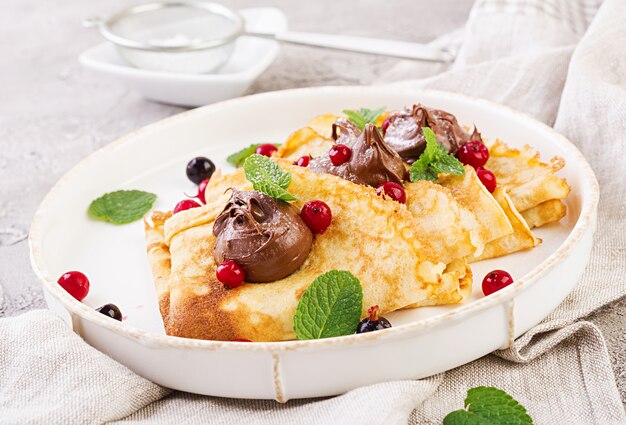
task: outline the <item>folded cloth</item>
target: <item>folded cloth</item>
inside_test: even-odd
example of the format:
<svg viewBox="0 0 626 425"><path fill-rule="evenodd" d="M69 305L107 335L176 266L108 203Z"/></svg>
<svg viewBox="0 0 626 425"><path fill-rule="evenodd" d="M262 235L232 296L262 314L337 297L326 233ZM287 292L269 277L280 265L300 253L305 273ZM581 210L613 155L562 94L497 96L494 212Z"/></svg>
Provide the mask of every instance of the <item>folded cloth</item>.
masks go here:
<svg viewBox="0 0 626 425"><path fill-rule="evenodd" d="M86 424L103 423L124 417L167 395L169 390L164 389L139 376L90 346L71 330L61 318L48 310L36 310L17 317L0 319L0 424Z"/></svg>
<svg viewBox="0 0 626 425"><path fill-rule="evenodd" d="M626 56L622 50L626 43L626 1L606 0L602 5L590 0L478 0L464 30L437 41L459 47L457 61L443 74L439 66L403 63L389 73L386 81L431 76L408 84L471 94L508 104L554 126L579 146L596 171L602 191L596 240L590 264L575 291L545 321L515 341L512 347L451 371L420 381L389 382L361 388L331 399L294 400L282 405L269 401L232 400L174 392L166 397L167 391L153 385L84 344L50 313L33 312L16 319L0 319L0 423L98 423L117 420L121 423L157 423L354 424L439 424L448 412L462 407L467 388L489 384L504 389L525 406L536 424L622 424L626 422L603 337L593 324L579 320L594 310L626 294L626 232L624 206L626 191L622 162L626 155Z"/></svg>

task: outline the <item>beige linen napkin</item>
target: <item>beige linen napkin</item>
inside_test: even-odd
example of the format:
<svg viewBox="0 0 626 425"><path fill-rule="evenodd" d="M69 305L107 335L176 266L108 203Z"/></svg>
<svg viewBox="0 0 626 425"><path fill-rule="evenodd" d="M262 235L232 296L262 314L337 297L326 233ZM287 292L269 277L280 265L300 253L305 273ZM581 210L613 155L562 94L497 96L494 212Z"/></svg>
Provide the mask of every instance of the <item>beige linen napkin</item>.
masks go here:
<svg viewBox="0 0 626 425"><path fill-rule="evenodd" d="M446 413L462 407L467 389L479 385L492 385L504 389L523 404L537 424L622 424L626 422L603 337L593 324L580 320L594 310L626 294L626 182L623 162L626 156L626 4L625 0L606 0L598 10L597 0L482 0L476 3L464 32L438 42L461 41L458 61L443 74L413 82L417 86L450 90L488 98L518 108L553 126L572 140L584 152L597 174L602 191L596 240L591 262L574 292L545 321L516 340L513 347L451 371L424 380L384 383L362 388L334 398L310 400L294 400L282 405L275 402L225 399L174 392L165 397L167 391L147 382L83 343L50 312L34 312L15 319L0 319L0 424L27 423L99 423L117 419L126 424L197 423L262 424L440 424ZM423 77L441 68L403 63L387 75L390 80ZM450 342L451 350L463 349Z"/></svg>

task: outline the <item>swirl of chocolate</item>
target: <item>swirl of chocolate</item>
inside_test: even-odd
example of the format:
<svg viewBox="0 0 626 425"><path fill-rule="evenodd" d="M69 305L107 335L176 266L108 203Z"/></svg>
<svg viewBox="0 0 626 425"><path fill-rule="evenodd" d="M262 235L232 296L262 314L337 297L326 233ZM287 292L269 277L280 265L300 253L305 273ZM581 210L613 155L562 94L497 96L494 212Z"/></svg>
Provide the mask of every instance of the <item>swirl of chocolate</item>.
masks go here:
<svg viewBox="0 0 626 425"><path fill-rule="evenodd" d="M429 127L435 134L438 142L447 149L448 153L455 154L460 145L470 140L482 141L476 127L471 135L467 134L459 125L455 116L445 111L428 108L420 104L415 104L411 110L407 109L392 114L388 117L389 125L386 130L384 138L385 142L401 156L404 161L410 164L416 161L425 149L427 144L421 127Z"/></svg>
<svg viewBox="0 0 626 425"><path fill-rule="evenodd" d="M272 282L288 276L301 266L309 254L313 239L312 233L300 217L297 208L285 202L280 201L258 191L238 191L233 189L231 197L225 208L216 218L213 228L213 233L216 237L214 259L217 265L227 260L233 260L244 269L246 282L261 283Z"/></svg>
<svg viewBox="0 0 626 425"><path fill-rule="evenodd" d="M369 185L375 187L382 183L389 181L401 183L403 179L405 170L402 160L398 154L385 143L377 127L372 124L366 124L362 133L352 122L343 119L338 119L333 123L332 136L335 142L343 144L351 148L351 158L346 162L337 166L332 163L328 153L312 159L309 164L308 169L318 173L326 173L335 175L358 184Z"/></svg>

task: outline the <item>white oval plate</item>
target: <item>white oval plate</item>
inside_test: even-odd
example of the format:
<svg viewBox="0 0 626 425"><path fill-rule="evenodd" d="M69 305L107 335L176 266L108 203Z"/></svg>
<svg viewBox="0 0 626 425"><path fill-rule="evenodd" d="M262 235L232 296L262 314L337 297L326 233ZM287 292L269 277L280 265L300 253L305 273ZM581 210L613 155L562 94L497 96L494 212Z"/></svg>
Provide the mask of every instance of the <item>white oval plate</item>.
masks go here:
<svg viewBox="0 0 626 425"><path fill-rule="evenodd" d="M419 378L454 368L504 346L547 316L573 289L589 258L598 198L598 187L593 172L581 154L570 142L550 128L522 114L486 101L449 93L417 90L404 87L328 87L275 92L245 97L186 112L141 129L97 151L68 172L51 190L35 215L30 236L32 265L43 283L48 306L68 318L76 331L90 344L145 377L164 386L201 394L242 398L288 399L336 395L360 386L383 381ZM396 312L387 316L395 327L384 331L322 340L269 343L244 343L195 340L165 336L146 256L142 221L119 227L89 219L86 212L90 201L104 193L123 188L141 189L159 194L155 209L170 209L187 193L194 193L196 187L185 178L186 161L200 154L209 157L229 171L225 156L253 142L280 142L318 113L340 113L343 108L374 107L400 108L418 101L454 113L462 124L475 124L490 141L498 137L515 147L530 143L547 159L555 155L564 157L568 166L560 173L573 188L567 201L568 214L561 222L536 230L544 243L535 249L472 265L476 279L471 300L461 305L423 308ZM55 283L66 270L81 270L89 276L92 290L82 304L77 302ZM486 272L496 268L509 270L516 283L488 297L481 296L480 283ZM109 302L117 304L127 318L121 323L96 312L94 308Z"/></svg>

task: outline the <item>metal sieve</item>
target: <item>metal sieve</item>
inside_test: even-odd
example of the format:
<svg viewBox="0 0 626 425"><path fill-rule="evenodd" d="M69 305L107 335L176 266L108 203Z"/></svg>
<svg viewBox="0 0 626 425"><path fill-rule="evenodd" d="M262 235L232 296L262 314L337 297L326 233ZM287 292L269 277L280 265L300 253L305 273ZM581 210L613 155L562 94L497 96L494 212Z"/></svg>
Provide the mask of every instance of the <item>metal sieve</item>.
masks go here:
<svg viewBox="0 0 626 425"><path fill-rule="evenodd" d="M226 62L232 53L235 41L242 35L271 39L282 42L400 58L436 62L451 62L455 56L449 52L436 46L399 41L337 35L296 32L262 33L245 31L245 22L237 12L215 2L196 0L177 0L141 4L127 8L107 19L93 18L84 21L85 26L98 28L102 36L114 44L122 57L132 65L140 68L163 71L187 73L210 73Z"/></svg>

